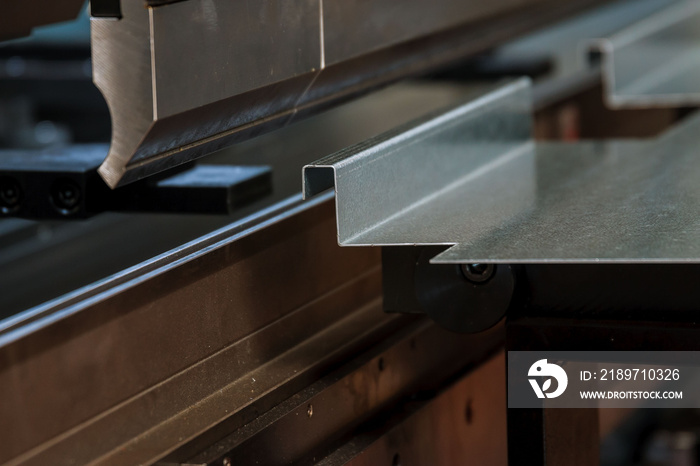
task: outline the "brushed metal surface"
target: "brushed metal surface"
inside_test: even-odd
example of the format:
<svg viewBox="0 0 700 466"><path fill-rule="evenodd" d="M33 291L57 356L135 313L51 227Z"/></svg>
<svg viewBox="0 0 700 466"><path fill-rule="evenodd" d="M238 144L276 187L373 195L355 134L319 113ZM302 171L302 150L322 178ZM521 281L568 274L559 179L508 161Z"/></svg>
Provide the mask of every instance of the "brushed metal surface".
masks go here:
<svg viewBox="0 0 700 466"><path fill-rule="evenodd" d="M455 107L406 125L391 132L334 154L304 167L304 195L309 197L335 187L339 243L345 246L388 245L451 245L468 238L470 233L490 231L531 204L535 196L534 171L526 155L533 151L530 89L529 80L523 79L499 88L483 90ZM505 188L498 197L482 196L477 192L464 193L464 189L494 171L511 175L497 188Z"/></svg>
<svg viewBox="0 0 700 466"><path fill-rule="evenodd" d="M197 2L183 2L149 10L152 36L153 90L155 97L155 119L161 119L281 81L317 71L321 68L321 40L319 0L303 0L227 1L205 0ZM311 76L306 77L305 85L309 86ZM231 114L242 110L231 108Z"/></svg>
<svg viewBox="0 0 700 466"><path fill-rule="evenodd" d="M700 262L700 221L697 214L700 203L700 158L699 146L700 116L694 116L655 140L643 141L584 142L575 144L547 143L534 144L529 138L529 82L522 79L428 119L322 159L304 169L305 192L307 196L335 187L339 241L342 246L413 245L455 245L430 261L436 263L641 262Z"/></svg>
<svg viewBox="0 0 700 466"><path fill-rule="evenodd" d="M484 235L476 235L435 258L433 262L448 263L474 261L537 263L700 263L700 221L698 215L700 199L700 155L697 136L700 132L700 120L697 116L655 141L563 144L540 144L535 151L523 155L534 167L532 182L536 189L536 196L516 217ZM499 195L490 188L499 181L504 181L503 174L494 172L482 181L481 196ZM494 176L490 183L485 179Z"/></svg>
<svg viewBox="0 0 700 466"><path fill-rule="evenodd" d="M323 12L324 52L325 64L330 65L360 56L379 49L457 26L465 22L483 19L508 9L531 6L539 0L503 0L488 2L477 0L434 0L429 3L415 0L398 2L391 0L357 0L352 2L342 1L321 1Z"/></svg>
<svg viewBox="0 0 700 466"><path fill-rule="evenodd" d="M429 70L494 46L515 36L604 0L580 0L564 3L551 0L497 0L489 3L442 0L436 3L417 0L400 4L378 0L355 2L290 1L275 0L230 2L225 0L204 0L200 2L181 2L144 9L137 1L124 4L120 20L92 18L94 81L103 93L111 110L113 129L111 149L99 172L110 186L115 187L183 163L276 128L280 128L342 100L393 81Z"/></svg>
<svg viewBox="0 0 700 466"><path fill-rule="evenodd" d="M139 2L123 2L122 9L123 18L117 21L113 19L93 18L91 22L91 41L92 47L93 81L103 95L109 107L112 120L112 137L109 155L115 160L113 164L103 165L99 171L105 180L115 180L123 176L125 166L136 151L155 119L152 75L153 71L151 59L150 41L145 39L150 38L149 13ZM107 181L111 186L116 185Z"/></svg>

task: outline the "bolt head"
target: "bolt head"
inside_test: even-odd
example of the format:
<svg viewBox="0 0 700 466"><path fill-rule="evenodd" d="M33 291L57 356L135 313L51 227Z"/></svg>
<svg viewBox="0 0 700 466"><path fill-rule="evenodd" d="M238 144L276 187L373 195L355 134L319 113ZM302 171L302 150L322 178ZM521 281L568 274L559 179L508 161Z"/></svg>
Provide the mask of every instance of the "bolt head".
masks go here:
<svg viewBox="0 0 700 466"><path fill-rule="evenodd" d="M486 264L476 263L474 264L463 264L460 266L460 270L463 276L470 282L478 284L484 283L491 279L495 273L496 267L494 264Z"/></svg>

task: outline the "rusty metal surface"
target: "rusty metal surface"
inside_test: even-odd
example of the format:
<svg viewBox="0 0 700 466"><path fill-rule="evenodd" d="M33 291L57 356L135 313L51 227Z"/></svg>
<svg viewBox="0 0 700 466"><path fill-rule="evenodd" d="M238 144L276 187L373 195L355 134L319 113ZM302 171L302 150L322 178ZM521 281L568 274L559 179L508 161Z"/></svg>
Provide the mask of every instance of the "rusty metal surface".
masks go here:
<svg viewBox="0 0 700 466"><path fill-rule="evenodd" d="M500 353L448 387L434 397L409 403L384 425L355 436L318 464L322 466L368 466L372 465L417 466L425 465L448 466L463 464L505 466L507 462L506 429L505 356Z"/></svg>
<svg viewBox="0 0 700 466"><path fill-rule="evenodd" d="M196 464L258 464L273 465L314 463L325 457L333 457L343 440L374 429L376 419L383 419L405 403L439 391L457 375L487 359L499 345L504 334L503 325L477 335L464 336L448 332L423 319L418 319L378 345L312 385L254 421L190 458L184 450L166 460ZM497 379L493 381L494 389L486 393L475 393L476 386L470 390L477 399L493 397L505 403L504 386L495 386L505 376L497 372ZM449 432L445 429L436 429L435 434L454 438L458 432ZM499 434L490 429L481 432L481 436ZM480 400L469 400L478 405L482 404ZM493 414L498 417L498 408Z"/></svg>

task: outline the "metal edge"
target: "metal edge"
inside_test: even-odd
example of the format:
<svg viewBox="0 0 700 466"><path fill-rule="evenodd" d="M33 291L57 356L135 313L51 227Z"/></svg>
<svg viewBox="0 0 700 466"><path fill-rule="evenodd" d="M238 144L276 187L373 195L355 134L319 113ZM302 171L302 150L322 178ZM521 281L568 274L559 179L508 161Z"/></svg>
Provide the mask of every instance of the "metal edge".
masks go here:
<svg viewBox="0 0 700 466"><path fill-rule="evenodd" d="M362 206L354 209L346 208L340 203L338 194L339 184L343 182L343 176L338 170L350 172L363 165L369 165L387 155L395 154L402 146L407 147L422 139L439 133L444 128L454 124L458 124L463 120L466 125L473 116L497 107L508 97L524 93L531 95L532 85L530 78L521 78L467 101L429 114L369 140L349 147L303 167L302 172L304 197L308 198L332 188L335 195L336 213L336 222L338 230L338 243L342 246L388 246L394 244L374 242L370 244L361 239L355 241L362 234L347 234L346 229L349 224L367 224L365 230L370 230L380 224L386 223L391 217L380 216L369 222L358 219L377 206ZM410 199L414 184L410 178L402 181L405 187L400 193L393 192L389 195L398 200L399 206L395 211L401 213L412 207L405 199ZM456 176L451 181L433 180L433 184L439 187L438 193L455 183L461 182L462 176ZM456 170L463 170L465 175L474 171L475 167L467 162ZM438 244L452 245L455 243L429 243L433 245ZM532 111L527 117L532 124ZM346 214L350 219L340 220ZM434 196L436 192L426 193L430 196ZM529 141L523 140L524 145ZM415 245L424 243L411 243Z"/></svg>
<svg viewBox="0 0 700 466"><path fill-rule="evenodd" d="M606 103L611 109L619 110L627 109L662 108L674 108L700 104L700 92L696 95L655 95L631 97L618 94L618 82L615 63L616 50L623 48L681 22L686 21L689 17L700 14L700 3L689 0L681 0L662 9L608 37L590 39L587 43L588 51L601 55L602 80L604 92L603 96Z"/></svg>
<svg viewBox="0 0 700 466"><path fill-rule="evenodd" d="M302 202L300 195L295 195L250 216L183 245L97 282L13 316L0 322L0 349L38 330L62 320L106 299L138 285L152 278L193 260L211 251L225 246L239 239L250 235L269 226L330 200L332 192L311 201Z"/></svg>

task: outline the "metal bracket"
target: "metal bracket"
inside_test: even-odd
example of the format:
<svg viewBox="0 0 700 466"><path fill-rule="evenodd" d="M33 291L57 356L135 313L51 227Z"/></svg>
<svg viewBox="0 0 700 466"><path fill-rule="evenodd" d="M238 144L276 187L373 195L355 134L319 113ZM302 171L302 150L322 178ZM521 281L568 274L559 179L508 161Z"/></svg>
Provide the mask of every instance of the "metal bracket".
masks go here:
<svg viewBox="0 0 700 466"><path fill-rule="evenodd" d="M267 166L189 165L115 190L110 190L96 172L107 150L106 145L94 144L39 150L0 150L0 217L9 216L36 219L82 219L104 211L155 212L229 214L234 210L272 192L271 168Z"/></svg>
<svg viewBox="0 0 700 466"><path fill-rule="evenodd" d="M596 40L592 44L593 56L602 58L604 88L608 105L612 108L681 107L700 105L700 2L684 0L676 3L610 37Z"/></svg>
<svg viewBox="0 0 700 466"><path fill-rule="evenodd" d="M510 211L515 213L520 200L533 196L513 185L506 196L499 199L480 196L478 184L484 173L510 168L510 162L516 161L516 172L527 168L518 163L522 155L532 152L529 81L523 79L444 112L407 125L392 132L325 158L304 167L304 194L308 197L335 186L339 243L344 246L445 245L460 243L470 226L486 230ZM499 216L492 215L494 208L500 212Z"/></svg>
<svg viewBox="0 0 700 466"><path fill-rule="evenodd" d="M536 144L529 138L531 125L529 80L520 80L487 93L443 113L346 150L304 167L304 190L307 197L335 186L339 243L344 246L454 245L432 259L430 263L639 263L654 262L677 263L700 262L700 218L697 214L700 203L700 158L697 152L700 117L691 118L656 140Z"/></svg>

